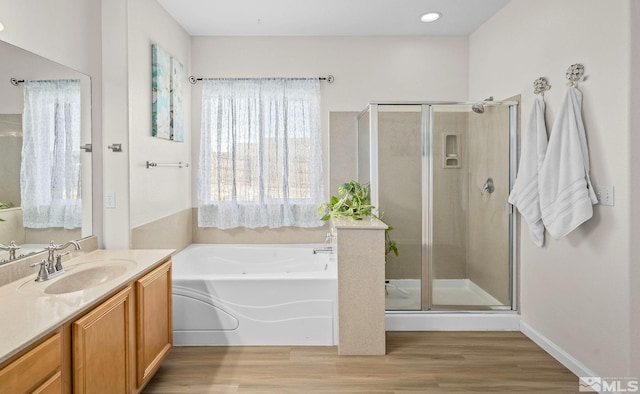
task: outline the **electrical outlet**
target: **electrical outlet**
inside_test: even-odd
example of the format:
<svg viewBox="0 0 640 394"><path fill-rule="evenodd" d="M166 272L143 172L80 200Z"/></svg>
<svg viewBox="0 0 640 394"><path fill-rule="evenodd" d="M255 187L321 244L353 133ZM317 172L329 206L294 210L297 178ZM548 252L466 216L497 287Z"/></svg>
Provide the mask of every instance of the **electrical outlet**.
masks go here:
<svg viewBox="0 0 640 394"><path fill-rule="evenodd" d="M614 186L595 186L594 189L600 205L610 206L614 206Z"/></svg>
<svg viewBox="0 0 640 394"><path fill-rule="evenodd" d="M116 208L116 196L115 192L107 192L105 195L104 204L105 208Z"/></svg>

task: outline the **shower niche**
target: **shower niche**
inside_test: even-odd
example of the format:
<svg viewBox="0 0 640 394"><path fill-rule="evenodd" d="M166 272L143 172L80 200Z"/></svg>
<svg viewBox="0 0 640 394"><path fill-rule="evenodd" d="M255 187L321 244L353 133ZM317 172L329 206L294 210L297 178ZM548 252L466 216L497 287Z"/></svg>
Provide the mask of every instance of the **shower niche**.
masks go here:
<svg viewBox="0 0 640 394"><path fill-rule="evenodd" d="M398 243L399 255L387 254L386 273L386 307L388 311L462 311L512 310L514 304L513 244L515 228L513 215L504 209L515 176L516 162L516 129L517 103L513 101L494 102L485 105L482 114L472 110L473 103L444 103L430 102L410 104L372 103L358 116L358 178L360 182L370 182L372 203L377 207L385 222L394 228L390 235ZM490 194L482 194L487 178L494 178L495 191Z"/></svg>
<svg viewBox="0 0 640 394"><path fill-rule="evenodd" d="M460 161L461 159L459 150L460 144L460 134L456 133L444 133L442 140L442 168L461 168Z"/></svg>

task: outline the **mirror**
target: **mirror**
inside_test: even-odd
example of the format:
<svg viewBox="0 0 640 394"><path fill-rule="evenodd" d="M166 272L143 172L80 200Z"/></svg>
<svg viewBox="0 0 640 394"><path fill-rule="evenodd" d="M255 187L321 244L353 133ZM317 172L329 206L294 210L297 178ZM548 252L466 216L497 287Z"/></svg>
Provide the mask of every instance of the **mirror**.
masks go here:
<svg viewBox="0 0 640 394"><path fill-rule="evenodd" d="M91 143L91 81L89 76L0 40L0 136L0 232L0 244L7 246L12 240L21 248L15 252L16 259L41 251L51 241L62 243L92 235L91 154L80 147ZM57 101L52 105L56 108L45 116L47 122L32 120L44 110L35 104L25 105L25 93L29 99L28 103L33 103L34 86L55 86L56 91L61 91L62 81L68 81L72 87L72 103ZM55 202L43 203L41 198L32 197L43 190L52 195ZM32 177L37 178L40 185L44 176L49 183L38 189L38 193L33 192ZM8 251L0 250L0 264L8 262L11 256ZM73 119L60 126L61 118L73 113ZM42 155L31 154L43 146L45 150ZM43 144L43 134L51 134L50 140ZM63 190L58 183L62 178L67 185ZM73 200L73 207L69 208L69 200ZM52 218L63 217L63 221ZM66 137L73 132L73 138ZM62 150L65 156L59 156ZM75 175L70 177L72 171Z"/></svg>

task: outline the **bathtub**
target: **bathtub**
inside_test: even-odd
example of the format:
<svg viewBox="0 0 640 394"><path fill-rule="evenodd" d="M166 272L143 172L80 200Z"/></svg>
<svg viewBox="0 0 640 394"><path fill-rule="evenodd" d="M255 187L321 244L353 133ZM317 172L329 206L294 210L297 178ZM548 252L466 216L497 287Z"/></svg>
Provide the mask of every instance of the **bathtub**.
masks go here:
<svg viewBox="0 0 640 394"><path fill-rule="evenodd" d="M337 345L337 271L335 254L313 251L327 248L327 244L309 245L225 245L193 244L173 256L173 343L178 346L202 345Z"/></svg>

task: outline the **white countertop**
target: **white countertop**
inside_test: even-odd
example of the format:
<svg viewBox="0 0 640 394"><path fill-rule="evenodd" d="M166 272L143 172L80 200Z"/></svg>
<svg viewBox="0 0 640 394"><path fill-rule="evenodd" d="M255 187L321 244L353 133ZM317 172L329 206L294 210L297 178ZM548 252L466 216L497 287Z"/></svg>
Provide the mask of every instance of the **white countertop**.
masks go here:
<svg viewBox="0 0 640 394"><path fill-rule="evenodd" d="M130 282L155 265L170 256L174 251L173 249L157 249L152 250L96 250L63 262L66 273L45 282L34 282L38 270L34 267L34 274L0 287L0 315L2 321L0 331L0 364L45 336L63 324L78 316L95 305L106 296ZM53 295L44 293L44 289L76 271L84 270L88 267L105 265L120 264L127 269L117 277L91 288L68 293Z"/></svg>

